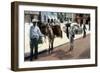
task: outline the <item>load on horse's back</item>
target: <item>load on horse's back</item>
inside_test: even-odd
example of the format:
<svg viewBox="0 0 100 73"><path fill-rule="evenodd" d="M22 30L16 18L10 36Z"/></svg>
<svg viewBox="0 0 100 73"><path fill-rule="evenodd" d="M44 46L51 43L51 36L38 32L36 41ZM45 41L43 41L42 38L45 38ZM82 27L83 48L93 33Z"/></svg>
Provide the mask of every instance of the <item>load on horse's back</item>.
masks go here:
<svg viewBox="0 0 100 73"><path fill-rule="evenodd" d="M62 39L63 34L62 36L62 31L60 25L55 25L52 27L54 35L57 37L61 37Z"/></svg>

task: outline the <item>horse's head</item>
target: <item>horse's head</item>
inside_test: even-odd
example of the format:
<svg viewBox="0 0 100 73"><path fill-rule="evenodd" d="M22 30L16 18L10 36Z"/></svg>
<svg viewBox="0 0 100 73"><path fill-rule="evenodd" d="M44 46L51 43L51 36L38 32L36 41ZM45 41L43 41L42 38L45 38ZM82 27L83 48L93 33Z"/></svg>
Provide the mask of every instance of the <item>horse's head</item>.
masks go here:
<svg viewBox="0 0 100 73"><path fill-rule="evenodd" d="M41 32L45 35L47 35L47 27L46 23L41 23L40 28Z"/></svg>

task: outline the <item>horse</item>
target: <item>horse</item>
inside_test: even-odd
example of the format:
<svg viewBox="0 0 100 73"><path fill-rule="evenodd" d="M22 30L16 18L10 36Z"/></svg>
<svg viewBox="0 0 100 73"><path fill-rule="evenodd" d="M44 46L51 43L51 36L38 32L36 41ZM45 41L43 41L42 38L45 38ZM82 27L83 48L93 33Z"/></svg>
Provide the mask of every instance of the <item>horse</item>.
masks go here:
<svg viewBox="0 0 100 73"><path fill-rule="evenodd" d="M48 35L47 33L49 44L49 48L48 52L51 53L53 50L53 45L55 36L53 31L52 26L51 27L48 23L47 28Z"/></svg>
<svg viewBox="0 0 100 73"><path fill-rule="evenodd" d="M47 35L48 39L49 45L49 49L48 52L51 53L53 52L54 46L54 38L57 37L62 37L62 33L61 29L59 25L51 25L48 23L49 24L44 24L42 23L40 28L41 32L45 35L45 39Z"/></svg>

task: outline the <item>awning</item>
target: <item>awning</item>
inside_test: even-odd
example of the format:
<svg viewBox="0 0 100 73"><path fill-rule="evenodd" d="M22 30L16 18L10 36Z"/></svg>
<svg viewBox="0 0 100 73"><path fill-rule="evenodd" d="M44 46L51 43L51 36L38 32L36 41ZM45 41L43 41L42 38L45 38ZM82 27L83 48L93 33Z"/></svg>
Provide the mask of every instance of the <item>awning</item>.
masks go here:
<svg viewBox="0 0 100 73"><path fill-rule="evenodd" d="M34 14L39 15L39 12L37 11L25 11L25 14Z"/></svg>

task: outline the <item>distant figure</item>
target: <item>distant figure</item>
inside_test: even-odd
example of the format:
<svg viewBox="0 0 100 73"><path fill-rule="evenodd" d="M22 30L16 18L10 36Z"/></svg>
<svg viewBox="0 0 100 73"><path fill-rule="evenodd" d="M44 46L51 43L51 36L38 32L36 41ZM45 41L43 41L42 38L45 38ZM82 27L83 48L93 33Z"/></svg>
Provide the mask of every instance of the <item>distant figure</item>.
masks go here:
<svg viewBox="0 0 100 73"><path fill-rule="evenodd" d="M87 20L89 27L89 31L90 29L90 16L88 16Z"/></svg>
<svg viewBox="0 0 100 73"><path fill-rule="evenodd" d="M75 36L74 27L72 25L69 29L69 37L70 43L70 47L69 51L72 51L74 47L74 40Z"/></svg>
<svg viewBox="0 0 100 73"><path fill-rule="evenodd" d="M43 35L40 30L38 26L37 25L38 20L34 19L32 20L33 26L31 26L30 31L30 61L32 61L33 57L33 47L34 49L34 59L37 59L38 57L38 46L39 38L43 36Z"/></svg>
<svg viewBox="0 0 100 73"><path fill-rule="evenodd" d="M87 29L85 24L83 24L83 38L87 37L86 36L86 29Z"/></svg>
<svg viewBox="0 0 100 73"><path fill-rule="evenodd" d="M87 30L86 25L86 19L84 17L83 22L83 38L87 37L86 36L86 28Z"/></svg>

